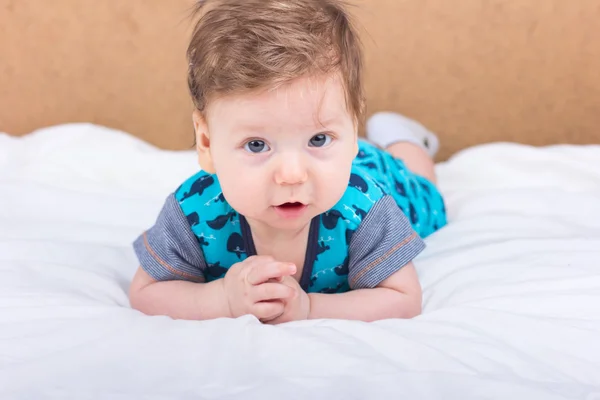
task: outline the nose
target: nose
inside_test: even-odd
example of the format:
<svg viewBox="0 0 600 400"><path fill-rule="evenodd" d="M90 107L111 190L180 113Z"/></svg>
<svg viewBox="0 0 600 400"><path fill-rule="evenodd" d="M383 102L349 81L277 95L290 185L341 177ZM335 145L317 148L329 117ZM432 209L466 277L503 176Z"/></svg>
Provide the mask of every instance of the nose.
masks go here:
<svg viewBox="0 0 600 400"><path fill-rule="evenodd" d="M286 154L282 154L277 161L275 176L275 182L279 185L297 185L306 182L308 177L308 173L306 164L301 155L288 153Z"/></svg>

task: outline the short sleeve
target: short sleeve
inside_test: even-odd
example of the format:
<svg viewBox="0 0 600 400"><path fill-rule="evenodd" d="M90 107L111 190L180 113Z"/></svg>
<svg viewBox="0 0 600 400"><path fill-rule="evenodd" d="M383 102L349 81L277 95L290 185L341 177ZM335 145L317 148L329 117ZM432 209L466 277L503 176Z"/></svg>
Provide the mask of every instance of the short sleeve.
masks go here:
<svg viewBox="0 0 600 400"><path fill-rule="evenodd" d="M414 230L407 217L397 205L391 196L385 196L373 206L353 235L349 247L349 284L352 289L373 288L389 277L410 262L425 249L425 243Z"/></svg>
<svg viewBox="0 0 600 400"><path fill-rule="evenodd" d="M205 282L204 272L206 268L206 264L196 237L193 233L187 220L174 196L170 195L167 199L154 225L137 239L133 245L136 254L143 270L154 279L159 281L176 280L184 280L196 282Z"/></svg>

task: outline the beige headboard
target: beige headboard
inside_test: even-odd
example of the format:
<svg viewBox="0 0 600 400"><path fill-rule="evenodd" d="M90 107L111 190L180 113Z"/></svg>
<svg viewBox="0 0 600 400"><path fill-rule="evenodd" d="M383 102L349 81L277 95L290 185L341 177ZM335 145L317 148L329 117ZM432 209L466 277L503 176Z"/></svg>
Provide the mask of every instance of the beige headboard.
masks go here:
<svg viewBox="0 0 600 400"><path fill-rule="evenodd" d="M600 0L357 0L356 14L367 33L363 38L367 51L369 112L395 110L422 121L442 136L442 159L467 146L490 141L514 141L538 145L564 142L577 143L600 142ZM77 121L91 122L122 129L162 147L173 149L189 148L192 144L191 105L187 95L185 49L191 25L187 17L192 0L0 0L0 130L19 135L47 125Z"/></svg>

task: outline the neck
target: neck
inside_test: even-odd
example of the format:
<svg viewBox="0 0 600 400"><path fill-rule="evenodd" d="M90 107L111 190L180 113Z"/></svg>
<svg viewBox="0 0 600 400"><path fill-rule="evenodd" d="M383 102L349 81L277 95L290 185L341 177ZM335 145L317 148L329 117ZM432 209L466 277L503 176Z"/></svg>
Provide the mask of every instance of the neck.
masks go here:
<svg viewBox="0 0 600 400"><path fill-rule="evenodd" d="M251 229L254 242L258 245L265 245L270 247L273 243L292 241L299 237L305 235L310 228L310 222L299 228L289 229L279 229L266 225L265 223L247 218L247 222Z"/></svg>

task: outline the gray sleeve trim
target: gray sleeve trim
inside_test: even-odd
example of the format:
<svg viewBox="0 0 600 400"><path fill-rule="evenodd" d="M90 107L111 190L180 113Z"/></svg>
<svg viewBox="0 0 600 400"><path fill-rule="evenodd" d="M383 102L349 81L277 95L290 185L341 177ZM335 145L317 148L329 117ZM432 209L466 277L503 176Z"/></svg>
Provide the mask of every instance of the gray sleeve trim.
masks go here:
<svg viewBox="0 0 600 400"><path fill-rule="evenodd" d="M184 280L204 283L205 279L203 272L206 268L205 261L197 239L193 233L187 220L174 196L170 195L167 199L158 217L155 225L143 234L134 242L133 247L142 268L154 279L158 281L173 280Z"/></svg>
<svg viewBox="0 0 600 400"><path fill-rule="evenodd" d="M350 259L349 264L349 281L351 289L373 288L406 265L425 249L425 243L414 230L407 217L397 205L390 195L384 197L373 206L352 237L349 248Z"/></svg>

